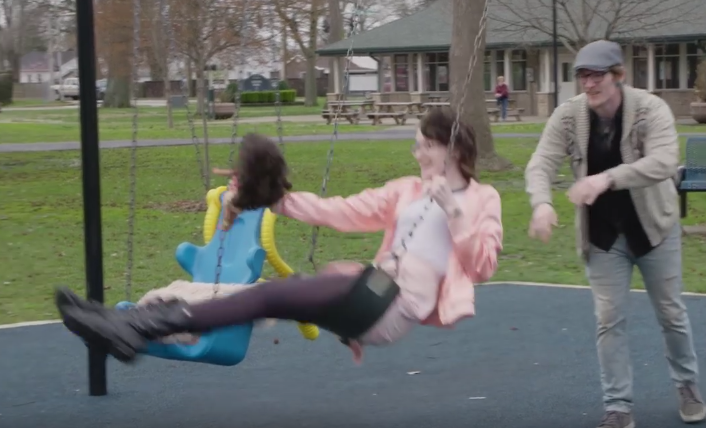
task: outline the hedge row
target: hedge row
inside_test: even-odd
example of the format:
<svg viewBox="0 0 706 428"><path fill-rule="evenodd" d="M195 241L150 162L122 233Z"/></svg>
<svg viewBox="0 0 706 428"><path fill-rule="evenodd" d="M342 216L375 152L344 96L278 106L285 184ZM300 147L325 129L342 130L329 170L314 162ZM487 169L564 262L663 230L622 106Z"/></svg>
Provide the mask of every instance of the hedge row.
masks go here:
<svg viewBox="0 0 706 428"><path fill-rule="evenodd" d="M275 103L277 91L243 91L240 99L242 104L255 103ZM283 103L293 103L296 99L296 90L280 90L280 101Z"/></svg>

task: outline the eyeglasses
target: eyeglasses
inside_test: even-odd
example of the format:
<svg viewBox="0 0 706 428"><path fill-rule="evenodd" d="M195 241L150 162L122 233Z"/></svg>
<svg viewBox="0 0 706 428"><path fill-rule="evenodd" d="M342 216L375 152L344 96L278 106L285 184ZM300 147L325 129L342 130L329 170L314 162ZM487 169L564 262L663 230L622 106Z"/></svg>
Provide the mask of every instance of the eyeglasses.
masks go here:
<svg viewBox="0 0 706 428"><path fill-rule="evenodd" d="M595 83L600 83L604 78L607 72L581 72L576 74L576 76L583 85L589 80Z"/></svg>

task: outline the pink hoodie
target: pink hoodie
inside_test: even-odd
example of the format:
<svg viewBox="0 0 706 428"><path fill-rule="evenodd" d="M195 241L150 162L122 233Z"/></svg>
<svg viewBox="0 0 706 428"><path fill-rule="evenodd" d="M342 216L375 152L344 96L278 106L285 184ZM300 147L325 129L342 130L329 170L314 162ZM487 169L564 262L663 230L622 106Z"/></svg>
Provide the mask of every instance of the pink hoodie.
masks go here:
<svg viewBox="0 0 706 428"><path fill-rule="evenodd" d="M449 260L446 274L441 282L435 309L422 323L439 327L452 327L458 320L475 315L474 283L486 282L496 272L499 253L502 249L503 229L501 219L501 202L499 194L492 186L472 181L465 192L461 208L464 214L457 218L449 218L448 225L453 240L453 253ZM422 180L418 177L403 177L388 182L380 188L367 189L358 194L347 197L337 196L322 198L311 192L291 192L274 208L277 213L309 224L323 226L344 232L373 232L384 231L383 242L375 257L375 261L380 262L383 256L390 251L398 216L410 203L422 196Z"/></svg>

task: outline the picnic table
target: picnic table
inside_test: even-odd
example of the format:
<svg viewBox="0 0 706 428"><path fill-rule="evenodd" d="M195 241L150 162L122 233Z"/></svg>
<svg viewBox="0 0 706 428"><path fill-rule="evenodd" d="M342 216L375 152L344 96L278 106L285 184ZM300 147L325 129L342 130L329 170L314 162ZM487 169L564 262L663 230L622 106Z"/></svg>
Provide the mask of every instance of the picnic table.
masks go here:
<svg viewBox="0 0 706 428"><path fill-rule="evenodd" d="M421 111L421 107L420 103L414 102L378 102L374 104L374 112L367 113L367 117L372 120L373 125L381 124L383 118L391 118L395 120L396 124L400 125L404 125L408 116L413 114L413 109L416 108Z"/></svg>
<svg viewBox="0 0 706 428"><path fill-rule="evenodd" d="M344 118L352 124L358 124L360 119L360 114L365 113L367 109L373 105L373 100L341 100L339 101L328 101L326 108L322 110L322 117L327 120L327 124L331 124L332 120L336 117L340 118Z"/></svg>
<svg viewBox="0 0 706 428"><path fill-rule="evenodd" d="M441 107L450 106L450 102L427 102L422 104L423 110L418 113L417 116L420 120L426 113L430 107ZM510 107L507 111L507 116L515 116L519 122L521 120L520 116L524 109L525 108L516 108ZM500 117L500 109L496 107L489 107L485 109L487 113L495 118L495 122L498 122ZM498 103L496 99L486 99L486 102ZM511 99L510 106L514 105L514 100Z"/></svg>
<svg viewBox="0 0 706 428"><path fill-rule="evenodd" d="M517 121L521 121L521 115L524 111L524 108L517 108L515 100L510 99L508 105L507 116L512 116L516 117ZM499 107L489 107L486 109L488 114L494 117L494 121L498 122L500 118L500 111ZM486 103L497 104L497 99L493 98L494 99L486 99Z"/></svg>
<svg viewBox="0 0 706 428"><path fill-rule="evenodd" d="M418 114L417 112L417 118L420 119L427 113L430 108L437 107L446 107L450 106L450 102L446 101L438 101L434 102L426 102L421 104L421 108L419 112Z"/></svg>

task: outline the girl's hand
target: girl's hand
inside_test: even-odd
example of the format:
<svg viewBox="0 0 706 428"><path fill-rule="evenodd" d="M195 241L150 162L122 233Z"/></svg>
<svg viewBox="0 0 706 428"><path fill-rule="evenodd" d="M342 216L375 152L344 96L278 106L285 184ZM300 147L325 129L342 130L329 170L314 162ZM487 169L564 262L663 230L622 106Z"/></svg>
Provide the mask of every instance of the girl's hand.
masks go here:
<svg viewBox="0 0 706 428"><path fill-rule="evenodd" d="M230 179L228 183L228 191L236 191L237 185L236 170L226 169L213 168L212 170L213 174L218 176L229 177Z"/></svg>
<svg viewBox="0 0 706 428"><path fill-rule="evenodd" d="M459 206L445 177L441 176L436 176L425 185L427 194L437 202L437 203L447 215L455 214L459 210Z"/></svg>

